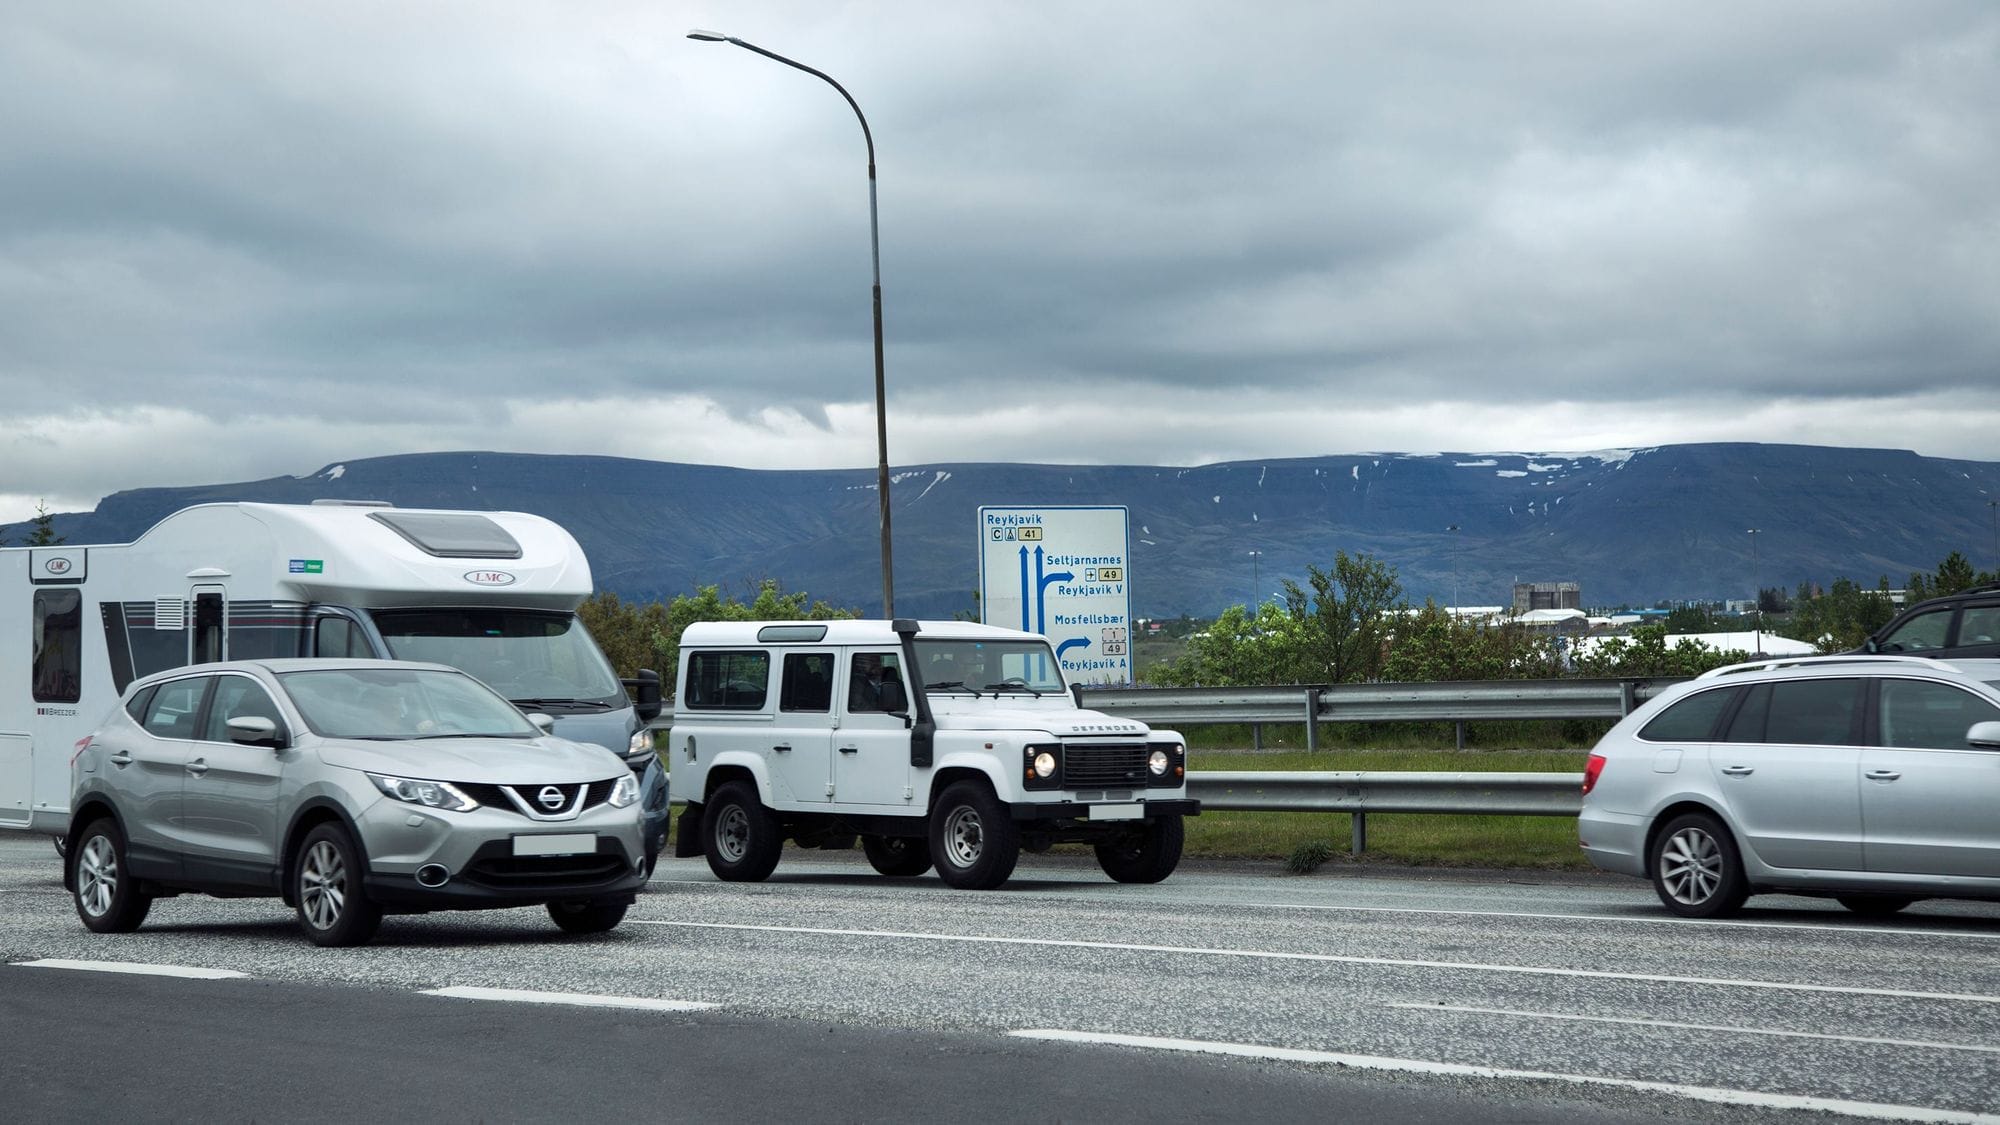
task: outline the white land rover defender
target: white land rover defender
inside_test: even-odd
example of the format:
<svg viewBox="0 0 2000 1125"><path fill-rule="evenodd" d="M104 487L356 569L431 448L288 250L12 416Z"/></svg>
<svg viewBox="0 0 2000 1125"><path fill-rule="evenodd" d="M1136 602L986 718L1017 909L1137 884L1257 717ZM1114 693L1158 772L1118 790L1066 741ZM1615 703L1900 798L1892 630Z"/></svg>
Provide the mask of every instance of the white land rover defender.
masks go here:
<svg viewBox="0 0 2000 1125"><path fill-rule="evenodd" d="M1010 877L1022 849L1040 852L1059 842L1091 842L1103 871L1120 882L1155 883L1173 873L1182 852L1183 816L1198 815L1199 803L1186 797L1184 740L1176 733L1081 708L1065 686L1054 652L1040 635L977 624L900 620L693 624L682 636L676 705L669 745L674 788L691 802L679 824L676 855L705 855L716 876L731 881L761 881L774 870L787 837L804 847L844 850L859 838L872 866L885 876L918 876L935 866L947 885L972 889L996 888Z"/></svg>

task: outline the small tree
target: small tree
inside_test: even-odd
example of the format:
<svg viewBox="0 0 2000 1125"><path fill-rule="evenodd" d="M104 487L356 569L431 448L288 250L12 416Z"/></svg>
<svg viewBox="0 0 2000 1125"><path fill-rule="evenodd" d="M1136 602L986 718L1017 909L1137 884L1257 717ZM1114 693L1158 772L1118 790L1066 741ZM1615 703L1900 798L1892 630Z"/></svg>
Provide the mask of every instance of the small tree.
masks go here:
<svg viewBox="0 0 2000 1125"><path fill-rule="evenodd" d="M53 526L53 514L47 510L45 501L39 501L37 507L37 511L31 522L32 529L26 542L30 546L44 546L57 545L65 542L64 537L55 534Z"/></svg>
<svg viewBox="0 0 2000 1125"><path fill-rule="evenodd" d="M1395 569L1366 555L1337 551L1332 572L1308 565L1311 595L1288 578L1284 583L1286 613L1299 625L1306 666L1301 669L1304 682L1342 683L1369 680L1380 675L1389 625L1387 615L1402 605L1402 590Z"/></svg>

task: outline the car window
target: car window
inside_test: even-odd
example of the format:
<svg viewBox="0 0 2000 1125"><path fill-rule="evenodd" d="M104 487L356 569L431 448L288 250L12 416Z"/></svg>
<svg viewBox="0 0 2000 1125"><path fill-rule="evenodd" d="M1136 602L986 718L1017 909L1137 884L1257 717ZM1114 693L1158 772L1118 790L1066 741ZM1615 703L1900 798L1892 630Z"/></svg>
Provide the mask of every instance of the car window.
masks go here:
<svg viewBox="0 0 2000 1125"><path fill-rule="evenodd" d="M1838 745L1856 743L1855 724L1862 680L1838 679L1781 681L1770 685L1770 702L1765 734L1765 742L1801 745Z"/></svg>
<svg viewBox="0 0 2000 1125"><path fill-rule="evenodd" d="M202 698L213 677L204 676L175 680L159 685L154 691L141 723L148 733L163 739L192 739L196 732L196 722Z"/></svg>
<svg viewBox="0 0 2000 1125"><path fill-rule="evenodd" d="M131 698L125 703L125 710L134 722L143 723L147 709L157 690L157 686L150 686L133 694Z"/></svg>
<svg viewBox="0 0 2000 1125"><path fill-rule="evenodd" d="M834 678L834 656L832 652L786 653L783 663L783 679L780 695L780 711L825 713L832 709Z"/></svg>
<svg viewBox="0 0 2000 1125"><path fill-rule="evenodd" d="M899 652L855 652L851 658L847 710L851 712L872 712L901 711L907 709L907 693L901 678Z"/></svg>
<svg viewBox="0 0 2000 1125"><path fill-rule="evenodd" d="M1733 743L1758 743L1764 741L1770 706L1771 688L1767 683L1750 688L1746 694L1743 703L1731 719L1722 740Z"/></svg>
<svg viewBox="0 0 2000 1125"><path fill-rule="evenodd" d="M238 717L258 717L270 719L276 724L281 738L287 728L283 717L270 697L258 683L246 676L232 675L218 677L215 691L201 737L204 741L230 742L227 720Z"/></svg>
<svg viewBox="0 0 2000 1125"><path fill-rule="evenodd" d="M389 741L448 737L533 738L541 733L516 708L484 684L460 672L440 669L399 669L365 665L354 668L329 668L282 673L279 680L309 728L321 736Z"/></svg>
<svg viewBox="0 0 2000 1125"><path fill-rule="evenodd" d="M1910 619L1885 636L1877 648L1883 652L1912 652L1945 647L1952 610L1950 607L1922 613Z"/></svg>
<svg viewBox="0 0 2000 1125"><path fill-rule="evenodd" d="M683 701L688 708L710 710L762 710L767 699L770 664L769 653L761 651L699 651L691 654L688 661L687 681L683 688Z"/></svg>
<svg viewBox="0 0 2000 1125"><path fill-rule="evenodd" d="M1882 745L1891 747L1913 748L1965 749L1967 728L1977 722L2000 721L2000 707L1967 691L1950 685L1926 681L1887 679L1880 681L1879 709Z"/></svg>
<svg viewBox="0 0 2000 1125"><path fill-rule="evenodd" d="M1967 606L1962 613L1957 645L2000 644L2000 605Z"/></svg>
<svg viewBox="0 0 2000 1125"><path fill-rule="evenodd" d="M1740 689L1730 687L1701 692L1687 697L1671 705L1645 725L1638 734L1641 739L1661 742L1706 741L1711 739L1717 722Z"/></svg>

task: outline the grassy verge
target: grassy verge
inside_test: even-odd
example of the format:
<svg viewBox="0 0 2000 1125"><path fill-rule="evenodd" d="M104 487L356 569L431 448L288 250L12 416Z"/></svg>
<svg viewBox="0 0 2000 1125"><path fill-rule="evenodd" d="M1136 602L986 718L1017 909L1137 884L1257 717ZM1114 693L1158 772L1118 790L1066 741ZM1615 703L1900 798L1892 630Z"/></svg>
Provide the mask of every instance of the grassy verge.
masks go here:
<svg viewBox="0 0 2000 1125"><path fill-rule="evenodd" d="M1590 866L1577 847L1575 819L1566 817L1369 814L1365 853L1356 858L1351 851L1351 819L1347 814L1207 812L1187 822L1186 854L1199 857L1284 861L1306 846L1320 844L1331 860L1433 866L1559 869L1586 869ZM1306 753L1302 751L1235 752L1194 750L1190 764L1194 771L1256 770L1261 771L1364 770L1487 772L1581 772L1587 751L1499 751L1379 750Z"/></svg>

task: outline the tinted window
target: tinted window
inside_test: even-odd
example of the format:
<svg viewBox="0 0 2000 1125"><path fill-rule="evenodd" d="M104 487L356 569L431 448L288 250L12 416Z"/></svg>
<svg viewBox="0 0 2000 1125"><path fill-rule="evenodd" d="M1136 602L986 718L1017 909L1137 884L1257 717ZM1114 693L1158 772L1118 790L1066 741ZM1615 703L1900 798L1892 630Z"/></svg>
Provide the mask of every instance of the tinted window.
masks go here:
<svg viewBox="0 0 2000 1125"><path fill-rule="evenodd" d="M450 513L394 511L370 513L369 518L388 527L420 550L437 557L495 559L520 559L523 550L510 533L486 516L472 513Z"/></svg>
<svg viewBox="0 0 2000 1125"><path fill-rule="evenodd" d="M1968 747L1965 738L1968 728L1974 723L2000 720L2000 708L1965 690L1948 685L1922 681L1889 679L1880 681L1880 723L1882 744L1889 747L1959 749Z"/></svg>
<svg viewBox="0 0 2000 1125"><path fill-rule="evenodd" d="M1885 652L1910 652L1945 647L1952 609L1945 608L1924 613L1910 619L1888 634L1879 645L1879 650Z"/></svg>
<svg viewBox="0 0 2000 1125"><path fill-rule="evenodd" d="M1855 679L1781 681L1771 685L1770 709L1765 734L1765 742L1808 745L1836 745L1857 743L1855 724L1862 681Z"/></svg>
<svg viewBox="0 0 2000 1125"><path fill-rule="evenodd" d="M258 683L248 677L231 675L219 677L202 735L203 741L230 742L227 726L228 719L244 716L268 718L277 725L279 736L283 737L286 727L285 721L268 694Z"/></svg>
<svg viewBox="0 0 2000 1125"><path fill-rule="evenodd" d="M126 703L125 709L134 722L142 722L147 709L158 687L149 687L134 694Z"/></svg>
<svg viewBox="0 0 2000 1125"><path fill-rule="evenodd" d="M1747 690L1743 703L1730 722L1723 741L1735 743L1754 743L1764 741L1770 705L1771 689L1769 685L1758 685Z"/></svg>
<svg viewBox="0 0 2000 1125"><path fill-rule="evenodd" d="M780 711L825 713L831 710L834 680L834 655L828 653L787 653L784 659Z"/></svg>
<svg viewBox="0 0 2000 1125"><path fill-rule="evenodd" d="M1720 716L1739 690L1731 687L1700 692L1678 701L1663 711L1644 726L1638 734L1642 740L1667 742L1709 740Z"/></svg>
<svg viewBox="0 0 2000 1125"><path fill-rule="evenodd" d="M1966 607L1962 614L1958 641L1958 645L2000 644L2000 606L1982 605Z"/></svg>
<svg viewBox="0 0 2000 1125"><path fill-rule="evenodd" d="M75 703L80 699L82 615L80 591L73 589L35 591L33 602L32 639L32 695L35 702Z"/></svg>
<svg viewBox="0 0 2000 1125"><path fill-rule="evenodd" d="M763 708L767 697L770 659L767 653L760 651L700 651L689 655L687 680L682 692L685 706L695 709L726 710L758 710Z"/></svg>
<svg viewBox="0 0 2000 1125"><path fill-rule="evenodd" d="M350 658L367 658L375 655L370 649L364 633L354 621L341 617L322 617L315 624L315 655L323 657Z"/></svg>
<svg viewBox="0 0 2000 1125"><path fill-rule="evenodd" d="M902 710L907 706L907 694L900 675L900 654L895 652L856 652L851 659L847 709L851 712L876 712Z"/></svg>
<svg viewBox="0 0 2000 1125"><path fill-rule="evenodd" d="M196 732L196 722L203 694L211 681L210 677L196 677L168 682L157 686L145 711L141 724L149 734L165 739L192 739Z"/></svg>

